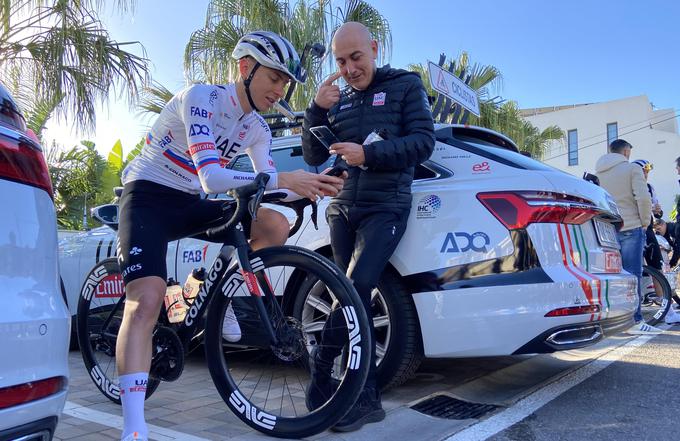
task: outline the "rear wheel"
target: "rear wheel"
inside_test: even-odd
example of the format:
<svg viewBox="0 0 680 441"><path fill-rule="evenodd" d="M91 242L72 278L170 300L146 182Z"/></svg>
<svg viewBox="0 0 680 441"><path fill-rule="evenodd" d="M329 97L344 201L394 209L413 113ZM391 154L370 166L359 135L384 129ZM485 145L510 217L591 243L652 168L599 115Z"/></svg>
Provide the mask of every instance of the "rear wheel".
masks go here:
<svg viewBox="0 0 680 441"><path fill-rule="evenodd" d="M110 258L100 262L90 271L80 292L76 319L78 342L84 363L90 377L99 390L109 399L115 403L120 404L120 393L118 377L116 370L116 343L119 329L122 319L124 304L124 288L123 279L116 258ZM152 395L161 381L150 376L147 385L146 398Z"/></svg>
<svg viewBox="0 0 680 441"><path fill-rule="evenodd" d="M641 308L644 321L652 327L662 321L671 306L673 294L669 282L661 271L649 266L643 266L643 275L641 281L641 289L642 297Z"/></svg>
<svg viewBox="0 0 680 441"><path fill-rule="evenodd" d="M221 396L239 418L250 426L270 436L293 438L307 437L330 428L352 407L364 385L368 370L368 323L358 295L348 280L333 263L311 251L299 247L284 246L260 250L250 255L253 270L260 286L268 285L275 294L275 299L265 295L261 297L278 341L272 344L255 307L256 298L252 297L240 272L233 268L225 274L216 290L207 314L205 345L206 355L212 378ZM309 405L308 392L314 392L311 387L311 352L321 350L330 352L337 362L331 374L339 382L336 390L315 405ZM296 296L301 285L320 293L314 311L323 310L328 314L306 321L284 313L281 304ZM231 345L241 345L237 350L224 350L223 327L228 305L232 306L240 328L240 338ZM331 335L333 340L321 338L308 338L312 329L324 330L324 335ZM334 320L325 320L332 315Z"/></svg>

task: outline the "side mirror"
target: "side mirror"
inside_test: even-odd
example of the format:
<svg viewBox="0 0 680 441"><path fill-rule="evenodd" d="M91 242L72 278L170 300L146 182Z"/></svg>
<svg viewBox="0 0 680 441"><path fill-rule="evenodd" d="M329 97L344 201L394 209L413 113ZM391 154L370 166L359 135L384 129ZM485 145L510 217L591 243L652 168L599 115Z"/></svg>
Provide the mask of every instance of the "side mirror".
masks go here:
<svg viewBox="0 0 680 441"><path fill-rule="evenodd" d="M106 204L95 207L91 209L91 216L96 220L116 230L117 230L119 218L119 206L116 204Z"/></svg>

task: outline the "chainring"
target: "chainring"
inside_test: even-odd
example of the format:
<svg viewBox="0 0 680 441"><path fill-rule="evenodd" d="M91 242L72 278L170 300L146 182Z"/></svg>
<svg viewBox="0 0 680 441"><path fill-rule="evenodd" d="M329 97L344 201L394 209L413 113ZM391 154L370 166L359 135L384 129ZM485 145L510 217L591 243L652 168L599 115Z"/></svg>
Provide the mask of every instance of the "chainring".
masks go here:
<svg viewBox="0 0 680 441"><path fill-rule="evenodd" d="M170 382L178 379L181 375L183 371L185 360L184 347L178 335L172 328L164 326L159 326L154 331L152 344L153 350L150 375L161 380Z"/></svg>

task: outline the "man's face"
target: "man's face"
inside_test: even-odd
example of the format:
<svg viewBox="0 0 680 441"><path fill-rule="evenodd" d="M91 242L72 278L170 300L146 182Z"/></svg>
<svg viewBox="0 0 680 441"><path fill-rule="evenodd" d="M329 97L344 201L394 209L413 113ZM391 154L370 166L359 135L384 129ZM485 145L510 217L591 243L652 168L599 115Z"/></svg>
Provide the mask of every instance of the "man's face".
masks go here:
<svg viewBox="0 0 680 441"><path fill-rule="evenodd" d="M259 111L267 111L280 99L285 95L286 88L290 82L290 78L281 72L264 66L260 66L253 77L250 84L250 89L252 98ZM253 61L246 73L249 74L254 64Z"/></svg>
<svg viewBox="0 0 680 441"><path fill-rule="evenodd" d="M631 154L631 150L633 150L629 147L627 147L623 149L622 154L628 159L630 159Z"/></svg>
<svg viewBox="0 0 680 441"><path fill-rule="evenodd" d="M367 40L358 35L345 35L333 41L333 53L335 57L336 63L345 81L352 87L357 90L366 90L374 78L376 67L375 61L377 57L377 45L376 41Z"/></svg>
<svg viewBox="0 0 680 441"><path fill-rule="evenodd" d="M658 224L654 226L654 229L656 233L662 235L662 236L666 234L667 229L667 225L665 224Z"/></svg>

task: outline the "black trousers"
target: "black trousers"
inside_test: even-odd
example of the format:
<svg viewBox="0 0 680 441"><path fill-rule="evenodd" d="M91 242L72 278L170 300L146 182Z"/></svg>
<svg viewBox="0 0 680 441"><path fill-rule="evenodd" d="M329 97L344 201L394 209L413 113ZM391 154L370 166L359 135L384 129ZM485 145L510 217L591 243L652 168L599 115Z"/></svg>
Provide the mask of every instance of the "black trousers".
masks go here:
<svg viewBox="0 0 680 441"><path fill-rule="evenodd" d="M371 292L375 288L382 273L405 231L410 209L387 209L383 207L358 207L331 203L326 212L327 221L330 228L331 244L335 263L352 281L363 303L370 321L373 317L371 297ZM370 327L371 349L371 362L366 387L377 391L375 333L372 325ZM320 350L319 356L329 361L339 354L338 350ZM324 331L321 339L327 343L338 338ZM338 348L342 345L329 344L326 348ZM328 323L336 321L331 319Z"/></svg>

